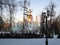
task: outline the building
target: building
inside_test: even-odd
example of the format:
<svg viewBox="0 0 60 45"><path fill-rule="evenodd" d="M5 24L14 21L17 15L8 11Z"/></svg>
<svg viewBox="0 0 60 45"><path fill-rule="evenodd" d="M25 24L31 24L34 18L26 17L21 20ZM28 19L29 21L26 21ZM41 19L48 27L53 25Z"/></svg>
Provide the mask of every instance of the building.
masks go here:
<svg viewBox="0 0 60 45"><path fill-rule="evenodd" d="M22 32L22 25L23 23L22 22L18 22L16 23L12 26L12 30L13 32L17 31L18 32Z"/></svg>
<svg viewBox="0 0 60 45"><path fill-rule="evenodd" d="M27 17L28 27L28 33L31 32L32 32L33 28L33 17L31 13L32 13L31 8L30 10L29 8Z"/></svg>
<svg viewBox="0 0 60 45"><path fill-rule="evenodd" d="M33 18L31 9L29 9L27 17L28 26L27 29L28 27L28 32L31 33L38 33L38 29L39 27L38 24L39 26L38 21L37 15L35 21L33 21Z"/></svg>
<svg viewBox="0 0 60 45"><path fill-rule="evenodd" d="M39 33L39 25L37 15L35 21L33 21L33 29L34 33L37 33L35 34Z"/></svg>

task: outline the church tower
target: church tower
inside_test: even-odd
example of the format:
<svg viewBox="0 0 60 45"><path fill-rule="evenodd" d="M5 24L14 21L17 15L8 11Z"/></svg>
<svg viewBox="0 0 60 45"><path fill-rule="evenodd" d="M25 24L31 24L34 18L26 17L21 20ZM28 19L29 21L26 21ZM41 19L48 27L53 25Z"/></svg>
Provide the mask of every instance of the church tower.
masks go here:
<svg viewBox="0 0 60 45"><path fill-rule="evenodd" d="M32 11L30 5L30 0L29 1L28 10L27 19L28 24L27 22L28 26L28 33L31 32L32 32L33 28L33 20Z"/></svg>
<svg viewBox="0 0 60 45"><path fill-rule="evenodd" d="M32 12L30 8L28 10L28 15L27 16L28 22L32 22L33 18L32 16Z"/></svg>
<svg viewBox="0 0 60 45"><path fill-rule="evenodd" d="M33 18L32 15L32 11L30 5L30 1L32 0L29 0L28 7L28 15L27 16L28 22L32 22Z"/></svg>

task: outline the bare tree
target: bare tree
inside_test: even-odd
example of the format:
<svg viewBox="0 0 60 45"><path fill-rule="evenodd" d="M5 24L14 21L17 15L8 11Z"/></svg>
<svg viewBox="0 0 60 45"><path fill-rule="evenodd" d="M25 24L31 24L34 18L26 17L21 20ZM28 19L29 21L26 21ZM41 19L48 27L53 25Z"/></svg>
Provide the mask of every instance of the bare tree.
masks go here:
<svg viewBox="0 0 60 45"><path fill-rule="evenodd" d="M56 14L55 9L56 6L55 5L53 2L50 2L50 6L49 4L46 9L49 10L50 21L50 25L49 29L50 31L50 35L51 33L53 38L53 31L54 33L53 26L53 18L55 15Z"/></svg>

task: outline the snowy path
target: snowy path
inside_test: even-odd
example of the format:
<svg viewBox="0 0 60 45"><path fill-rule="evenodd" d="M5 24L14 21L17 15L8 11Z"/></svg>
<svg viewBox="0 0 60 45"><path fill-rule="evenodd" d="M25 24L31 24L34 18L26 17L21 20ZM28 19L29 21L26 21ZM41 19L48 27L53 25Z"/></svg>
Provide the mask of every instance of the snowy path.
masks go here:
<svg viewBox="0 0 60 45"><path fill-rule="evenodd" d="M0 45L45 45L45 39L43 38L41 39L0 39ZM48 44L49 42L49 45L60 45L60 39L53 38L55 39L47 39L49 40Z"/></svg>

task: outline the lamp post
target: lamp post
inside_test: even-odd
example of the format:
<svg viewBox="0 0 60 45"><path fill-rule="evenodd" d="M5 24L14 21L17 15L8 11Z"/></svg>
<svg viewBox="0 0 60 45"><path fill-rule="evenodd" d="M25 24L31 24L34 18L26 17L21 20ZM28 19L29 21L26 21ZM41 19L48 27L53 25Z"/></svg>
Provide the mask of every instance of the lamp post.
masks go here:
<svg viewBox="0 0 60 45"><path fill-rule="evenodd" d="M47 34L47 15L46 17L46 45L48 45L48 41Z"/></svg>
<svg viewBox="0 0 60 45"><path fill-rule="evenodd" d="M45 39L46 37L45 45L48 45L48 35L47 34L48 30L47 27L48 29L47 24L47 17L48 19L50 12L49 14L49 10L47 10L47 14L45 11L44 14L44 15L46 19L46 34L44 35L46 35Z"/></svg>
<svg viewBox="0 0 60 45"><path fill-rule="evenodd" d="M49 13L50 15L48 8L47 10L46 21L46 45L48 45L48 39L47 34L48 30L47 27L48 29L47 24L47 18L49 17Z"/></svg>

